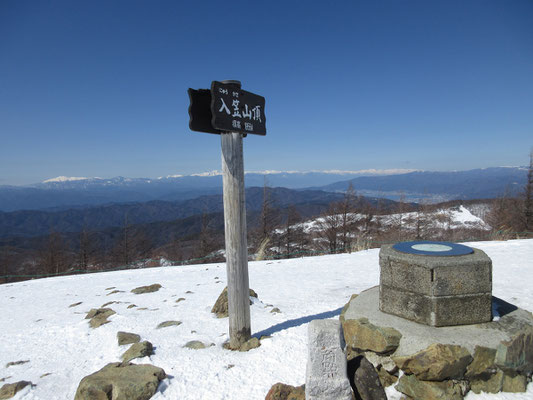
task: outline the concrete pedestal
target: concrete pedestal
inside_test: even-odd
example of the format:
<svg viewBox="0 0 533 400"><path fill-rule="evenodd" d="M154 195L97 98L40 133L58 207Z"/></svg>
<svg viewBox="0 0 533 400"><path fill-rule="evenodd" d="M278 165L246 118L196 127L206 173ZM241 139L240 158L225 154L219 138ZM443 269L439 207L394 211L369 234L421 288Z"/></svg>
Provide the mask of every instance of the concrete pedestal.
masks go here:
<svg viewBox="0 0 533 400"><path fill-rule="evenodd" d="M379 308L383 312L395 315L420 323L435 327L474 324L491 321L492 263L490 259L483 251L474 248L471 254L452 256L409 254L394 249L392 245L383 245L379 254L380 273L380 285Z"/></svg>

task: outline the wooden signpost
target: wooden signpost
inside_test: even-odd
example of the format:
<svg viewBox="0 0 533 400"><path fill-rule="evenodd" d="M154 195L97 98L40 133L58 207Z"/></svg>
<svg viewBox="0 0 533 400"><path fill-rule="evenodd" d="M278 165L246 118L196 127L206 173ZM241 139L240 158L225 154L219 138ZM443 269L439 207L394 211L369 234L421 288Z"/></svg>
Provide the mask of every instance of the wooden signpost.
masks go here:
<svg viewBox="0 0 533 400"><path fill-rule="evenodd" d="M242 140L248 133L266 136L265 99L261 96L242 90L240 81L212 81L211 90L188 90L190 101L189 113L190 119L189 124L190 130L221 135L225 232L226 263L227 267L230 348L237 349L251 337L249 297L249 286L247 250L246 215L245 202L243 149Z"/></svg>

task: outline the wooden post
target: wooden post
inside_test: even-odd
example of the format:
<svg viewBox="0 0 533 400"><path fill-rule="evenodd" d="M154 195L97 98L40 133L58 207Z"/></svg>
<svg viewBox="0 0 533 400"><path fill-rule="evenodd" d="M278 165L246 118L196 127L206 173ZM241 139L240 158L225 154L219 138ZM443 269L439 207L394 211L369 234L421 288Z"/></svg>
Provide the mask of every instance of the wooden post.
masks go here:
<svg viewBox="0 0 533 400"><path fill-rule="evenodd" d="M244 174L242 134L235 132L221 133L223 184L223 193L225 228L225 243L228 289L228 301L230 348L236 349L250 338L251 334L250 321L249 288L247 250L246 218L244 180Z"/></svg>

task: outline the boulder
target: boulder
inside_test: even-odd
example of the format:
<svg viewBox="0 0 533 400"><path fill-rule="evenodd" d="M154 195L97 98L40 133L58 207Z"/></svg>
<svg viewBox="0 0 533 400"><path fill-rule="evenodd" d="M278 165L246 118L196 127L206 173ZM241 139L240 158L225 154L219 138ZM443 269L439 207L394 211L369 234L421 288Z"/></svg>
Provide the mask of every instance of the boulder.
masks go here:
<svg viewBox="0 0 533 400"><path fill-rule="evenodd" d="M376 368L381 367L385 369L388 373L394 373L398 371L398 368L395 363L390 356L386 356L380 355L370 351L363 352L363 356Z"/></svg>
<svg viewBox="0 0 533 400"><path fill-rule="evenodd" d="M159 329L172 326L178 326L182 324L182 322L180 321L175 321L171 320L169 321L165 321L157 325L156 329Z"/></svg>
<svg viewBox="0 0 533 400"><path fill-rule="evenodd" d="M350 305L350 302L358 296L358 294L353 294L350 299L343 307L340 314L339 319L342 325L343 323L344 325L345 318L345 314Z"/></svg>
<svg viewBox="0 0 533 400"><path fill-rule="evenodd" d="M398 346L402 336L400 332L393 328L387 327L382 327L371 324L367 318L362 318L358 319L349 319L344 321L343 326L344 337L347 347L364 351L369 350L381 354L388 354L393 352Z"/></svg>
<svg viewBox="0 0 533 400"><path fill-rule="evenodd" d="M166 373L163 369L147 364L141 365L137 365L129 363L110 363L98 371L82 379L75 394L75 400L107 400L111 398L114 400L149 400L155 393L160 381L166 377Z"/></svg>
<svg viewBox="0 0 533 400"><path fill-rule="evenodd" d="M502 390L504 392L510 392L515 393L526 392L527 380L526 376L522 375L509 375L505 374L503 379Z"/></svg>
<svg viewBox="0 0 533 400"><path fill-rule="evenodd" d="M87 315L86 315L85 319L90 319L89 323L92 328L96 328L102 325L111 322L106 319L110 316L116 314L116 312L109 308L100 308L96 309L91 309Z"/></svg>
<svg viewBox="0 0 533 400"><path fill-rule="evenodd" d="M353 379L355 388L361 400L387 400L387 397L374 366L364 357L359 357L359 364L356 368Z"/></svg>
<svg viewBox="0 0 533 400"><path fill-rule="evenodd" d="M240 346L239 351L244 352L246 352L255 348L261 347L260 346L261 344L259 339L253 337L247 341Z"/></svg>
<svg viewBox="0 0 533 400"><path fill-rule="evenodd" d="M118 333L117 331L117 336L118 344L121 345L131 344L140 342L140 335L132 333L119 331Z"/></svg>
<svg viewBox="0 0 533 400"><path fill-rule="evenodd" d="M138 287L131 290L132 293L137 294L149 293L158 291L162 286L159 284L153 284L151 285Z"/></svg>
<svg viewBox="0 0 533 400"><path fill-rule="evenodd" d="M8 384L4 384L0 389L0 399L3 400L9 399L13 397L20 391L29 385L33 385L31 382L27 381L19 381L14 383Z"/></svg>
<svg viewBox="0 0 533 400"><path fill-rule="evenodd" d="M462 392L461 385L451 380L447 380L442 382L436 382L419 380L413 375L403 375L399 380L398 384L395 388L406 395L416 400L462 400L463 396Z"/></svg>
<svg viewBox="0 0 533 400"><path fill-rule="evenodd" d="M383 366L379 366L377 369L378 376L383 387L387 387L392 385L396 383L398 381L398 377L394 374L387 371Z"/></svg>
<svg viewBox="0 0 533 400"><path fill-rule="evenodd" d="M223 344L223 348L227 349L228 350L233 350L242 352L246 352L250 350L255 348L260 347L261 344L259 339L252 337L252 338L242 344L237 348L235 348L231 347L229 341Z"/></svg>
<svg viewBox="0 0 533 400"><path fill-rule="evenodd" d="M123 354L121 358L122 358L123 362L128 362L136 358L140 358L154 354L153 349L153 345L148 341L142 341L144 342L136 343L132 344L128 350Z"/></svg>
<svg viewBox="0 0 533 400"><path fill-rule="evenodd" d="M275 383L271 388L267 394L264 400L305 400L305 387L304 385L297 387L281 383Z"/></svg>
<svg viewBox="0 0 533 400"><path fill-rule="evenodd" d="M505 371L518 372L527 375L531 374L533 371L533 326L525 328L508 341L502 341L497 349L495 362L498 367Z"/></svg>
<svg viewBox="0 0 533 400"><path fill-rule="evenodd" d="M479 375L483 378L471 379L470 384L471 391L477 394L482 392L491 393L497 393L502 390L504 375L503 371L499 370L493 374L488 377L483 377L483 375Z"/></svg>
<svg viewBox="0 0 533 400"><path fill-rule="evenodd" d="M493 349L482 346L475 346L473 360L468 366L465 376L467 378L475 378L485 380L489 379L491 376L497 372L497 368L495 364L496 349Z"/></svg>
<svg viewBox="0 0 533 400"><path fill-rule="evenodd" d="M447 345L436 343L423 350L412 355L400 357L392 357L397 366L407 374L414 374L419 380L430 381L442 381L446 379L459 379L463 377L467 366L472 361L472 357L468 351L463 347L455 345Z"/></svg>
<svg viewBox="0 0 533 400"><path fill-rule="evenodd" d="M5 368L12 366L20 365L31 362L29 361L31 360L20 360L18 361L14 361L6 363Z"/></svg>
<svg viewBox="0 0 533 400"><path fill-rule="evenodd" d="M211 312L216 314L217 318L223 318L228 317L228 290L226 286L217 299L214 305L211 310ZM257 294L253 289L249 289L249 297L259 298ZM253 303L250 299L250 305Z"/></svg>
<svg viewBox="0 0 533 400"><path fill-rule="evenodd" d="M198 350L196 349L204 349L210 346L202 342L197 340L193 340L188 342L182 347Z"/></svg>

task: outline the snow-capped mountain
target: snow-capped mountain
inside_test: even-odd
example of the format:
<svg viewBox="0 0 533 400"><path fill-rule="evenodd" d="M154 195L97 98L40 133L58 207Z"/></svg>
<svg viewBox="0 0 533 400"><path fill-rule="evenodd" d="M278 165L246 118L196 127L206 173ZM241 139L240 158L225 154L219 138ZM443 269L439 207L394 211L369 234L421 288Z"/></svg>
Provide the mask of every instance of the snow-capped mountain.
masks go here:
<svg viewBox="0 0 533 400"><path fill-rule="evenodd" d="M525 184L527 169L522 167L500 167L462 171L443 172L406 170L314 171L248 171L245 175L245 186L250 187L259 186L282 187L296 189L310 188L333 192L344 192L351 183L359 195L397 199L402 196L410 202L425 198L434 201L457 199L489 198L501 195L507 191L511 195L519 192ZM25 209L38 209L75 207L124 202L141 202L155 200L164 200L171 201L192 199L202 195L222 193L222 175L219 170L188 175L177 174L154 178L128 178L124 177L104 178L73 177L61 176L28 186L0 186L0 211L11 211Z"/></svg>

